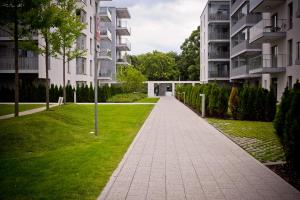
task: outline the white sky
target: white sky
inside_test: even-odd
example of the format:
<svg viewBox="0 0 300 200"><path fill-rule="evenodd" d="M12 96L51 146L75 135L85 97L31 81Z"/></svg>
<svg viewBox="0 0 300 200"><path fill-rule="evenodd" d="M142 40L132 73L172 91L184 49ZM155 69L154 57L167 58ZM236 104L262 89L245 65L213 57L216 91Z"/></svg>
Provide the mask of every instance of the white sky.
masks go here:
<svg viewBox="0 0 300 200"><path fill-rule="evenodd" d="M180 46L184 41L197 26L200 25L200 16L207 0L114 0L111 2L101 2L101 5L113 5L117 7L128 7L131 17L129 21L132 30L132 34L130 38L132 49L130 53L134 55L156 50L167 52L172 51L180 52Z"/></svg>

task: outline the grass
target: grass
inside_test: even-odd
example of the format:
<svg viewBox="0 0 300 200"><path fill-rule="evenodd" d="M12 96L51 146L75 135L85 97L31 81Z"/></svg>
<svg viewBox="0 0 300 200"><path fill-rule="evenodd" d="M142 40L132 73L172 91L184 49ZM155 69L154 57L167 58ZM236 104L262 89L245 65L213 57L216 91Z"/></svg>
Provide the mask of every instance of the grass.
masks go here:
<svg viewBox="0 0 300 200"><path fill-rule="evenodd" d="M157 103L159 100L159 98L146 98L136 101L138 103Z"/></svg>
<svg viewBox="0 0 300 200"><path fill-rule="evenodd" d="M94 199L98 196L108 180L110 176L118 164L153 107L153 105L107 105L99 107L99 120L100 136L96 137L90 132L93 131L93 105L77 105L71 104L61 107L55 108L51 111L0 121L0 199Z"/></svg>
<svg viewBox="0 0 300 200"><path fill-rule="evenodd" d="M0 104L0 116L11 114L15 113L14 112L14 104ZM43 104L19 104L19 111L22 112L24 111L33 109L42 107L46 106Z"/></svg>
<svg viewBox="0 0 300 200"><path fill-rule="evenodd" d="M273 126L272 122L243 121L237 120L228 120L209 118L208 121L210 123L228 136L235 142L243 148L249 153L257 159L262 162L268 162L281 161L285 160L284 152L281 144Z"/></svg>

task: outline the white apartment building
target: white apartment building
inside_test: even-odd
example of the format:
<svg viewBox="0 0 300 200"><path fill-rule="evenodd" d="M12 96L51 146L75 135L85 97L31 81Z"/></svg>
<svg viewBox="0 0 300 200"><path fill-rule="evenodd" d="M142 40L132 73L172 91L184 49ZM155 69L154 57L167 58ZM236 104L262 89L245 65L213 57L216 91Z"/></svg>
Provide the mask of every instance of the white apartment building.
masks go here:
<svg viewBox="0 0 300 200"><path fill-rule="evenodd" d="M205 83L212 81L225 82L229 82L230 60L230 0L209 0L207 3L205 8L201 15L200 38L200 82Z"/></svg>
<svg viewBox="0 0 300 200"><path fill-rule="evenodd" d="M110 11L105 14L108 16L103 16L103 9L101 8L97 9L99 0L77 0L78 9L75 13L79 16L82 23L86 23L86 29L82 30L82 35L79 37L74 45L82 49L86 49L86 55L75 59L66 64L66 84L70 84L73 86L84 84L93 84L94 80L95 50L95 20L96 12L98 11L101 18L100 22L101 26L106 26L107 23L111 23L111 33L101 31L101 43L103 43L103 47L98 57L100 59L99 76L100 82L103 77L103 69L109 68L111 72L109 81L115 81L117 50L117 35L116 37L118 23L117 16L118 12L112 12L111 16ZM29 51L20 50L19 57L19 73L21 84L24 82L41 82L45 81L46 72L45 67L45 57ZM12 86L14 82L14 66L13 41L9 35L5 32L0 30L0 86ZM63 74L62 59L51 57L49 61L50 65L49 74L50 84L62 85L63 81ZM36 35L34 38L38 44L43 44L43 39L40 35ZM123 10L129 11L126 9L113 8L108 10ZM111 44L108 46L106 41L110 40ZM107 51L104 53L104 49Z"/></svg>
<svg viewBox="0 0 300 200"><path fill-rule="evenodd" d="M249 44L262 44L262 53L255 57L251 58L250 62L249 71L250 74L258 74L262 76L261 81L262 88L270 89L272 86L275 90L278 101L280 99L284 90L287 86L291 88L296 81L300 79L300 0L250 0L250 13L262 13L262 19L253 26L250 30Z"/></svg>

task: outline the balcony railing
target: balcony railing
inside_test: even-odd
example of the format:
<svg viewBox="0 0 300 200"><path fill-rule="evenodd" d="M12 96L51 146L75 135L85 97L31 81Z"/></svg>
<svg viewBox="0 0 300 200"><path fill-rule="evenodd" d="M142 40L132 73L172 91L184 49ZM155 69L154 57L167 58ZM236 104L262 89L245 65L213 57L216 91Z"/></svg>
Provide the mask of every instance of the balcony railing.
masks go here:
<svg viewBox="0 0 300 200"><path fill-rule="evenodd" d="M247 0L236 0L231 6L231 13L236 11L242 4L243 6L243 3Z"/></svg>
<svg viewBox="0 0 300 200"><path fill-rule="evenodd" d="M99 14L102 19L102 20L107 21L111 21L112 17L111 13L109 9L110 8L105 7L101 7L99 13Z"/></svg>
<svg viewBox="0 0 300 200"><path fill-rule="evenodd" d="M112 59L112 54L111 50L101 50L100 53L100 58L107 59Z"/></svg>
<svg viewBox="0 0 300 200"><path fill-rule="evenodd" d="M38 58L37 56L35 57L20 57L18 58L18 62L19 70L38 70ZM14 70L15 68L15 58L13 57L0 57L0 70Z"/></svg>
<svg viewBox="0 0 300 200"><path fill-rule="evenodd" d="M267 33L285 33L287 30L288 26L287 22L289 22L285 19L278 19L276 24L270 19L263 19L251 28L250 29L250 42L251 42L259 38L265 36L262 34Z"/></svg>
<svg viewBox="0 0 300 200"><path fill-rule="evenodd" d="M242 27L246 25L247 24L253 25L260 21L262 18L261 14L250 14L252 15L247 15L240 19L234 23L232 23L231 32L231 34L237 34L235 33L241 29L241 27Z"/></svg>
<svg viewBox="0 0 300 200"><path fill-rule="evenodd" d="M263 54L250 59L249 58L249 62L250 70L254 70L262 68L282 68L286 67L286 54L270 55L272 54Z"/></svg>
<svg viewBox="0 0 300 200"><path fill-rule="evenodd" d="M208 72L209 78L228 78L229 76L229 71L210 71Z"/></svg>
<svg viewBox="0 0 300 200"><path fill-rule="evenodd" d="M229 32L224 33L224 32L221 31L223 30L218 31L220 30L215 30L215 32L210 32L209 35L209 40L229 40L230 37Z"/></svg>
<svg viewBox="0 0 300 200"><path fill-rule="evenodd" d="M117 43L117 48L120 50L125 50L123 51L127 50L126 51L131 49L131 44L128 39L120 39L122 40L118 40Z"/></svg>
<svg viewBox="0 0 300 200"><path fill-rule="evenodd" d="M209 15L209 20L214 21L220 21L229 20L230 17L229 14L219 13L212 13L210 14Z"/></svg>
<svg viewBox="0 0 300 200"><path fill-rule="evenodd" d="M130 35L131 33L131 29L127 21L122 20L118 20L117 24L117 28L118 34L125 35Z"/></svg>
<svg viewBox="0 0 300 200"><path fill-rule="evenodd" d="M110 72L100 72L99 75L99 77L103 77L101 78L108 77L106 78L112 77L112 73Z"/></svg>
<svg viewBox="0 0 300 200"><path fill-rule="evenodd" d="M225 52L219 51L221 52L209 52L208 54L208 58L211 59L229 59L230 55L229 52Z"/></svg>
<svg viewBox="0 0 300 200"><path fill-rule="evenodd" d="M234 77L232 78L240 76L244 76L248 75L249 71L249 66L247 65L242 65L231 69L230 77Z"/></svg>
<svg viewBox="0 0 300 200"><path fill-rule="evenodd" d="M253 51L254 50L261 51L261 45L259 44L251 44L250 45L249 40L245 40L243 41L239 41L237 44L233 45L234 43L233 41L232 44L233 46L231 50L231 55L237 56L237 55L246 51L249 50Z"/></svg>
<svg viewBox="0 0 300 200"><path fill-rule="evenodd" d="M101 30L100 33L101 38L109 38L107 39L112 40L112 36L111 32L107 29L103 30Z"/></svg>

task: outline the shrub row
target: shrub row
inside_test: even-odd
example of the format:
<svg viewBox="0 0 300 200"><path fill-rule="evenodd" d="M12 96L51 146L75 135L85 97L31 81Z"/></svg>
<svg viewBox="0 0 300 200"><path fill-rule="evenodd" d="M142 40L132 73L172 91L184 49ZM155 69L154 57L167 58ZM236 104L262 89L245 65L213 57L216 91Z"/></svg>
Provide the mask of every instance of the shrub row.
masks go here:
<svg viewBox="0 0 300 200"><path fill-rule="evenodd" d="M299 154L300 150L300 114L299 116L300 110L300 85L298 81L294 86L294 88L290 90L286 88L283 94L276 117L274 121L274 126L286 153L286 158L289 163L300 173L300 158Z"/></svg>
<svg viewBox="0 0 300 200"><path fill-rule="evenodd" d="M147 97L147 95L143 93L128 93L126 94L118 94L114 96L113 96L107 100L107 102L122 103L136 102L137 101L143 99Z"/></svg>
<svg viewBox="0 0 300 200"><path fill-rule="evenodd" d="M213 84L204 84L200 85L193 86L189 85L179 85L176 89L176 97L181 101L185 101L186 104L200 113L202 107L200 94L205 94L206 98L205 105L206 115L213 117L219 117L224 118L231 114L234 119L250 120L265 121L273 121L276 111L276 99L272 90L270 91L260 88L254 87L250 87L247 85L245 85L239 89L235 87L231 88L228 86ZM227 112L230 110L232 112Z"/></svg>
<svg viewBox="0 0 300 200"><path fill-rule="evenodd" d="M41 84L39 85L28 84L28 85L23 84L20 88L19 94L20 98L20 102L45 102L46 95L45 92L45 86ZM77 102L94 102L94 89L91 84L90 86L76 86L76 97ZM114 95L122 93L122 87L113 85L110 87L106 85L104 86L98 87L98 98L99 102L105 102ZM14 89L10 88L0 87L0 102L14 102ZM63 96L63 87L55 85L51 85L49 89L49 96L50 102L57 102L59 97ZM67 98L67 102L74 102L74 93L75 89L68 85L66 88Z"/></svg>
<svg viewBox="0 0 300 200"><path fill-rule="evenodd" d="M178 85L176 89L176 96L179 100L184 101L189 106L199 112L202 112L202 105L200 94L205 94L206 98L205 103L205 107L206 113L208 116L219 117L225 117L227 113L228 107L228 100L230 92L230 88L226 86L219 86L216 84L205 84L201 85L197 85L195 86L187 85Z"/></svg>

